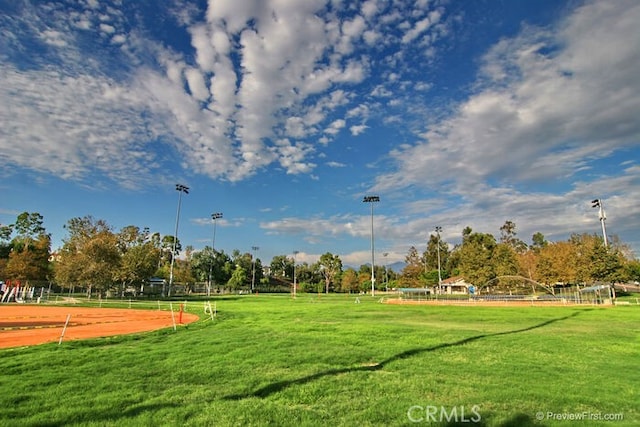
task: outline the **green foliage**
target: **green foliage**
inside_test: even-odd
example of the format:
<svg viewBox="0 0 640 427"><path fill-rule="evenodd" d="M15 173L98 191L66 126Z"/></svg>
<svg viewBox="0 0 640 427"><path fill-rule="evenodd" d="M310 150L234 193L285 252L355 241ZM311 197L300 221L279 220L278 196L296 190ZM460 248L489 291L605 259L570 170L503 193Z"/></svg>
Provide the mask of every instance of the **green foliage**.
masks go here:
<svg viewBox="0 0 640 427"><path fill-rule="evenodd" d="M411 246L405 259L405 266L401 274L400 281L403 287L423 287L424 283L422 277L425 268L416 248Z"/></svg>
<svg viewBox="0 0 640 427"><path fill-rule="evenodd" d="M248 272L238 265L234 270L231 277L228 282L228 287L233 290L238 290L246 288L249 278Z"/></svg>
<svg viewBox="0 0 640 427"><path fill-rule="evenodd" d="M523 252L527 250L527 245L523 241L516 237L516 225L513 221L507 220L504 225L500 229L501 234L500 238L500 242L507 245L517 252Z"/></svg>
<svg viewBox="0 0 640 427"><path fill-rule="evenodd" d="M432 270L425 272L427 273L422 273L422 281L428 286L433 286L438 284L439 283L439 279L438 270L436 269L437 270ZM444 279L447 277L441 277Z"/></svg>
<svg viewBox="0 0 640 427"><path fill-rule="evenodd" d="M340 290L347 293L359 291L359 285L358 274L353 268L349 268L342 273Z"/></svg>
<svg viewBox="0 0 640 427"><path fill-rule="evenodd" d="M538 250L542 248L548 244L543 234L539 232L537 232L533 234L532 239L532 243L531 248L535 250Z"/></svg>
<svg viewBox="0 0 640 427"><path fill-rule="evenodd" d="M495 265L493 258L497 243L492 235L488 234L472 232L463 241L462 245L459 249L460 253L460 262L459 269L464 278L471 283L481 286L485 284L496 277L495 270Z"/></svg>
<svg viewBox="0 0 640 427"><path fill-rule="evenodd" d="M630 260L624 267L626 271L625 274L628 279L628 280L633 281L640 282L640 260Z"/></svg>
<svg viewBox="0 0 640 427"><path fill-rule="evenodd" d="M427 271L437 270L439 265L441 270L441 275L447 276L446 272L450 254L449 247L447 243L436 235L430 235L426 250L423 254L422 263L425 267Z"/></svg>
<svg viewBox="0 0 640 427"><path fill-rule="evenodd" d="M289 258L285 255L278 255L273 257L270 266L271 275L279 277L284 279L288 278L293 282L293 276L294 262L293 258Z"/></svg>
<svg viewBox="0 0 640 427"><path fill-rule="evenodd" d="M211 246L206 246L203 250L195 253L191 260L191 268L193 277L200 282L208 282L210 277L213 286L225 286L231 277L234 268L232 260L229 255L222 251L213 250Z"/></svg>
<svg viewBox="0 0 640 427"><path fill-rule="evenodd" d="M33 281L43 281L50 276L49 256L51 243L51 239L43 226L43 216L38 213L24 212L18 215L14 224L0 227L0 277L28 282Z"/></svg>
<svg viewBox="0 0 640 427"><path fill-rule="evenodd" d="M323 276L325 288L325 292L328 293L330 286L334 283L334 279L342 272L342 262L339 256L327 252L321 256L318 262L316 267L319 271L322 276Z"/></svg>
<svg viewBox="0 0 640 427"><path fill-rule="evenodd" d="M24 281L34 281L46 279L50 274L49 262L50 244L50 239L49 235L42 234L36 239L32 239L27 243L23 241L21 245L16 245L9 255L8 260L4 268L4 275L9 278Z"/></svg>
<svg viewBox="0 0 640 427"><path fill-rule="evenodd" d="M149 238L149 233L147 229L140 231L138 227L130 226L123 228L117 236L119 244L120 254L120 268L114 273L114 278L122 283L124 287L128 285L141 285L154 275L157 269L161 256L160 248Z"/></svg>

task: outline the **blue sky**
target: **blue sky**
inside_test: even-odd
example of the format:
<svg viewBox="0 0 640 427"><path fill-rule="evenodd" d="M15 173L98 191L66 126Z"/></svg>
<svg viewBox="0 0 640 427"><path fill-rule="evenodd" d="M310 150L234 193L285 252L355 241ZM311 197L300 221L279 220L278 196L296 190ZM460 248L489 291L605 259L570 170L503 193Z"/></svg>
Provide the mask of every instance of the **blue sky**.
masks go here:
<svg viewBox="0 0 640 427"><path fill-rule="evenodd" d="M178 201L177 182L191 188L182 198L179 239L199 250L212 242L211 212L224 213L216 228L216 249L253 251L266 263L274 256L299 251L297 261L313 262L326 251L339 255L347 266L370 262L370 205L361 201L366 194L381 197L374 207L376 263L402 261L412 245L422 250L435 226L442 226L442 237L452 244L459 242L463 227L499 236L499 228L507 219L516 223L518 236L528 243L536 231L553 241L566 239L571 233L601 233L597 213L589 201L601 197L607 212L607 232L640 251L640 28L640 2L633 0L597 1L319 1L214 0L206 1L46 1L0 0L0 223L11 223L21 211L40 212L57 248L65 236L64 224L73 217L88 215L105 220L116 229L132 224L173 235Z"/></svg>

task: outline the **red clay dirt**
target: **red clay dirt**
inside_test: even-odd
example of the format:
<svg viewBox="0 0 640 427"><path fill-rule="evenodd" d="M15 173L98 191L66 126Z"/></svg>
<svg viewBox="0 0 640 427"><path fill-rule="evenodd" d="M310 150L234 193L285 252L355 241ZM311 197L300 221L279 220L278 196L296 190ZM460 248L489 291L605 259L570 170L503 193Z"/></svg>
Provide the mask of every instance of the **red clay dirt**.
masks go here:
<svg viewBox="0 0 640 427"><path fill-rule="evenodd" d="M101 308L71 307L58 307L35 305L18 305L0 304L0 348L27 346L59 341L68 315L70 319L64 335L63 341L120 335L156 330L173 326L172 311ZM187 324L199 320L196 314L182 312L182 324ZM179 322L179 313L173 312L176 324Z"/></svg>

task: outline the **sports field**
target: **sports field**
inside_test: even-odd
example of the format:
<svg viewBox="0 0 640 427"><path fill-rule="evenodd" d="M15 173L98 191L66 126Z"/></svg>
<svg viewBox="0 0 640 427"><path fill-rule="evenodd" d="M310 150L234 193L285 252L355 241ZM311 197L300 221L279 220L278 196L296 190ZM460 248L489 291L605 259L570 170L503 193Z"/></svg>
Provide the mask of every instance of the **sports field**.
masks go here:
<svg viewBox="0 0 640 427"><path fill-rule="evenodd" d="M611 307L511 307L400 305L381 304L377 298L336 296L299 295L295 301L286 296L261 295L214 298L218 313L214 321L202 312L202 303L189 302L190 310L203 316L200 321L176 329L168 328L159 331L0 350L0 404L0 425L311 425L379 426L384 425L596 425L619 426L640 424L640 306Z"/></svg>

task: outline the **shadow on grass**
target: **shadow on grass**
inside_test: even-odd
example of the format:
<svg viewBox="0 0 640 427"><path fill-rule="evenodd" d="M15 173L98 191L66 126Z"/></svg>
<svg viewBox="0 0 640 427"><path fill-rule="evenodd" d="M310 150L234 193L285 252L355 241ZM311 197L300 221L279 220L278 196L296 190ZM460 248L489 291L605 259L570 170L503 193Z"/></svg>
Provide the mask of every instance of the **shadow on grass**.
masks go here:
<svg viewBox="0 0 640 427"><path fill-rule="evenodd" d="M229 400L239 400L252 397L264 398L292 386L304 384L324 377L337 375L347 373L358 372L375 371L384 368L387 364L421 354L435 351L451 347L461 346L476 341L487 338L521 333L547 326L551 324L577 316L581 312L575 312L572 314L564 317L548 320L539 324L524 328L509 331L478 335L448 343L444 343L428 347L410 349L392 356L378 363L362 366L331 369L296 379L280 381L269 384L252 392L227 396L222 399Z"/></svg>
<svg viewBox="0 0 640 427"><path fill-rule="evenodd" d="M54 419L44 422L38 422L34 424L42 427L57 426L79 423L95 423L107 425L118 424L122 424L122 419L128 418L132 419L139 416L144 413L155 413L161 410L172 410L181 406L175 403L155 403L153 404L147 404L137 405L121 411L117 410L102 412L98 412L94 410L90 410L80 413L73 413L62 419Z"/></svg>
<svg viewBox="0 0 640 427"><path fill-rule="evenodd" d="M490 425L495 425L501 427L531 427L536 426L538 427L546 425L540 422L535 420L529 415L519 413L506 420L499 422L495 421L491 421L491 417L487 417L483 416L481 420L477 421L463 420L447 422L437 424L446 427L457 427L468 426L471 424L475 427L482 427Z"/></svg>

